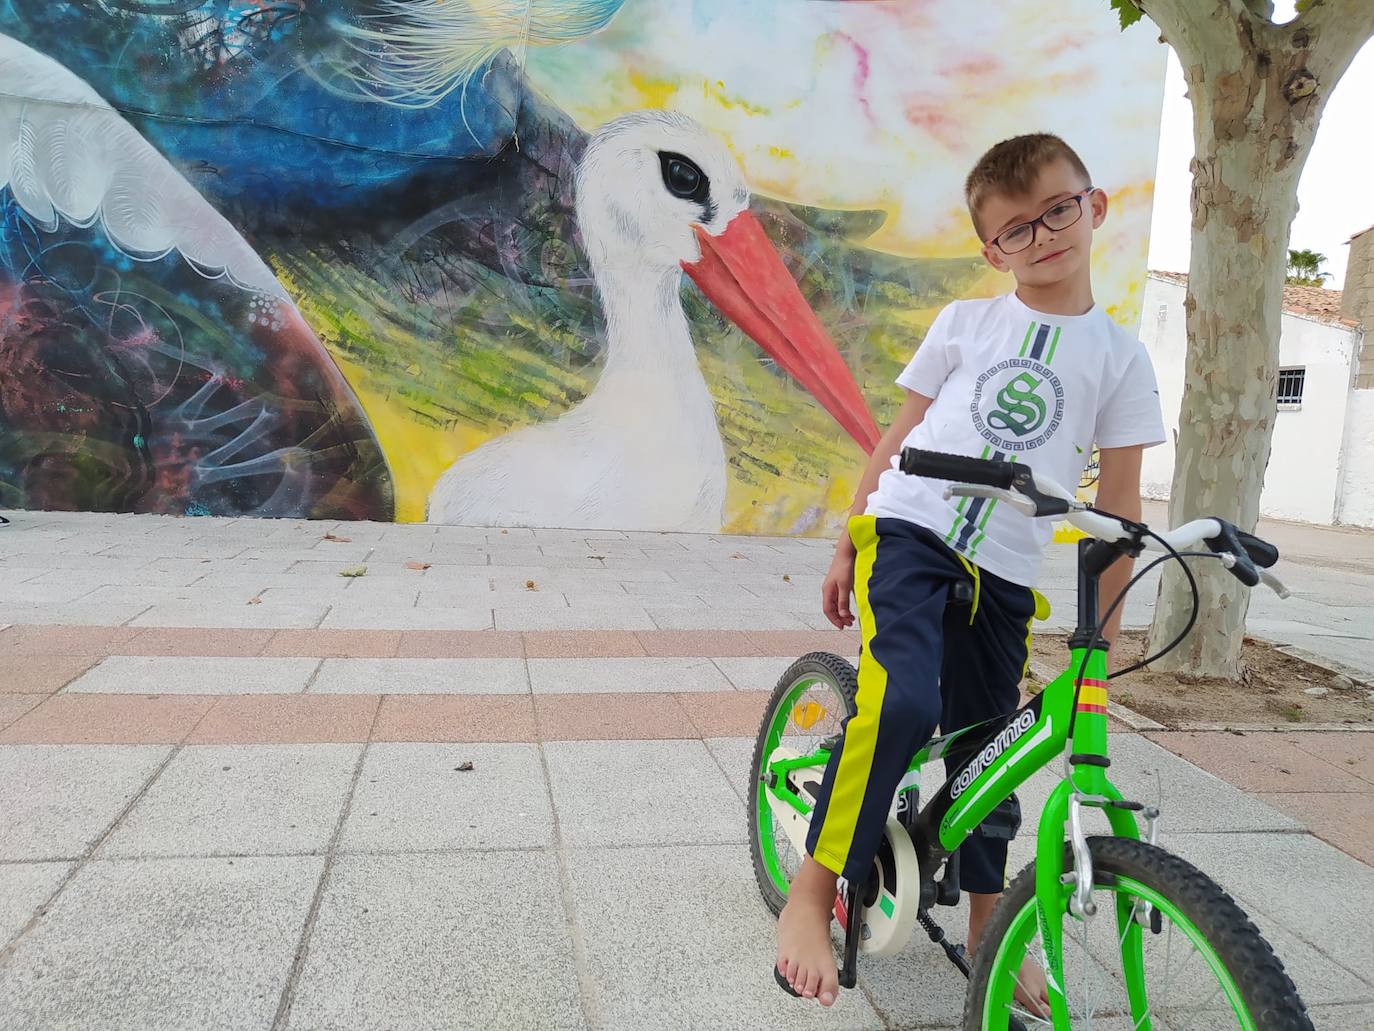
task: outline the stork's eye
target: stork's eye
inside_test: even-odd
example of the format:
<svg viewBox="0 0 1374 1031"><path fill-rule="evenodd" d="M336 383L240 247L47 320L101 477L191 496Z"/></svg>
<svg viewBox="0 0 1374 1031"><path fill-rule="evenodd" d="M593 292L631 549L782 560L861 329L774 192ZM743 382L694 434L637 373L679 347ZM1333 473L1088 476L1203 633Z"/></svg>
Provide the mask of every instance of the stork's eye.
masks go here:
<svg viewBox="0 0 1374 1031"><path fill-rule="evenodd" d="M661 152L659 156L663 181L670 193L679 198L700 203L707 199L709 192L709 179L699 166L683 155L670 152Z"/></svg>

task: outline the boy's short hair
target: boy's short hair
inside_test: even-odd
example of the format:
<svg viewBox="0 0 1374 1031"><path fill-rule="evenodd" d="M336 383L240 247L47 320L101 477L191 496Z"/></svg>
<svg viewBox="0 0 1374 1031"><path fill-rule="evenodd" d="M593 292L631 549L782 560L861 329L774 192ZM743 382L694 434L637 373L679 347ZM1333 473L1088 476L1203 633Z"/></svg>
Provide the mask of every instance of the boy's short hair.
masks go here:
<svg viewBox="0 0 1374 1031"><path fill-rule="evenodd" d="M1059 136L1049 133L1032 133L1018 136L999 142L981 156L966 179L965 197L976 230L981 239L983 232L978 220L978 209L993 194L1019 195L1027 193L1044 167L1059 159L1066 160L1087 186L1092 179L1079 155Z"/></svg>

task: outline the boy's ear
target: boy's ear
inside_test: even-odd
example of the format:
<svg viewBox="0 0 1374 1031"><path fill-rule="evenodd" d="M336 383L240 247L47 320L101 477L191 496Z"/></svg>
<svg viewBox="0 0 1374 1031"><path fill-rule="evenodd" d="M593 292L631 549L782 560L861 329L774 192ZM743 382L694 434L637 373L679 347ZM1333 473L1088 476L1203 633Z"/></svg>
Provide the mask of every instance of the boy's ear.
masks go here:
<svg viewBox="0 0 1374 1031"><path fill-rule="evenodd" d="M993 243L987 243L982 247L981 252L986 261L998 272L1004 273L1009 271L1009 266L1005 259L1005 255Z"/></svg>
<svg viewBox="0 0 1374 1031"><path fill-rule="evenodd" d="M1099 189L1093 191L1090 197L1093 218L1092 223L1094 229L1100 228L1105 221L1110 200L1105 192Z"/></svg>

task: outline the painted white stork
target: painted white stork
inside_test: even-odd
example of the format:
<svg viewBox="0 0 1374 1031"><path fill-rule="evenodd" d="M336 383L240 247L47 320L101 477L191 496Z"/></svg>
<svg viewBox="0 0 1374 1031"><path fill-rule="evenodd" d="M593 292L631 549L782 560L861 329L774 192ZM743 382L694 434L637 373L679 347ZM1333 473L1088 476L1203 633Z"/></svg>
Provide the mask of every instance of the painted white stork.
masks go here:
<svg viewBox="0 0 1374 1031"><path fill-rule="evenodd" d="M495 438L460 458L438 481L428 503L431 523L716 532L722 527L726 489L726 462L712 400L700 369L679 294L684 269L713 303L807 389L867 452L880 436L851 373L748 208L750 196L740 168L719 140L683 114L646 110L618 118L601 127L590 140L576 174L576 214L606 318L605 366L594 389L578 407L556 419Z"/></svg>

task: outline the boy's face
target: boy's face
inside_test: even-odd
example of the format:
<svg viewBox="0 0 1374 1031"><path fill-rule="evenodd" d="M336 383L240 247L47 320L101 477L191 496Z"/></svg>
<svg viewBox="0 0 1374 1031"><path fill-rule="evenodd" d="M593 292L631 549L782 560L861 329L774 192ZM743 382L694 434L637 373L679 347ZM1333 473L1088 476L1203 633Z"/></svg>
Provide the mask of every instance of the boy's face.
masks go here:
<svg viewBox="0 0 1374 1031"><path fill-rule="evenodd" d="M1038 175L1030 191L1023 195L993 194L984 200L978 212L978 223L984 234L983 254L988 262L1000 271L1012 273L1019 284L1030 286L1050 286L1087 271L1093 231L1104 222L1107 209L1107 195L1098 189L1087 192L1090 186L1062 157L1045 166ZM1081 205L1081 214L1071 225L1057 230L1051 229L1042 221L1033 225L1033 242L1006 238L1009 231L1043 216L1052 224L1061 224L1074 214L1075 205ZM1007 249L996 242L1000 236Z"/></svg>

